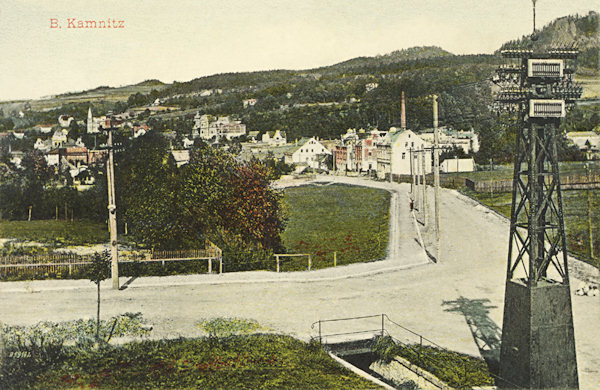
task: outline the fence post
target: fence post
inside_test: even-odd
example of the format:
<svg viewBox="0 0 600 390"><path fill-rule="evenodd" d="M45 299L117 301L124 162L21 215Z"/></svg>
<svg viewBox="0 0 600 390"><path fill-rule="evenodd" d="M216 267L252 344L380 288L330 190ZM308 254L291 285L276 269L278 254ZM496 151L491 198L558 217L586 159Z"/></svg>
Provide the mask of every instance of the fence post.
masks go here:
<svg viewBox="0 0 600 390"><path fill-rule="evenodd" d="M381 317L381 337L385 336L384 335L385 326L384 325L384 315L382 312Z"/></svg>
<svg viewBox="0 0 600 390"><path fill-rule="evenodd" d="M279 257L279 255L275 255L276 259L276 272L278 272L279 274L280 270Z"/></svg>
<svg viewBox="0 0 600 390"><path fill-rule="evenodd" d="M419 363L422 363L421 358L421 354L423 339L423 338L420 334L419 338L420 336L420 341L418 355L418 359Z"/></svg>
<svg viewBox="0 0 600 390"><path fill-rule="evenodd" d="M334 251L334 267L338 266L337 265L337 253L338 252Z"/></svg>
<svg viewBox="0 0 600 390"><path fill-rule="evenodd" d="M309 253L308 258L308 271L311 271L311 267L312 263L311 259L311 255Z"/></svg>
<svg viewBox="0 0 600 390"><path fill-rule="evenodd" d="M321 320L318 321L319 329L319 343L322 344L322 340L321 325Z"/></svg>
<svg viewBox="0 0 600 390"><path fill-rule="evenodd" d="M212 260L210 257L208 260L208 273L211 274L212 272Z"/></svg>
<svg viewBox="0 0 600 390"><path fill-rule="evenodd" d="M223 270L223 262L222 258L223 257L219 258L219 274L222 274Z"/></svg>

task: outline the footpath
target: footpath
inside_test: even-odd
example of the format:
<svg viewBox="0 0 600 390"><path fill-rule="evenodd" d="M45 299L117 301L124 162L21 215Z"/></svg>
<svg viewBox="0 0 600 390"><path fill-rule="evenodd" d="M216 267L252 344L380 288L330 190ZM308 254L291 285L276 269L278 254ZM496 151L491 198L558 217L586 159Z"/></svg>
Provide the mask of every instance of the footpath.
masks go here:
<svg viewBox="0 0 600 390"><path fill-rule="evenodd" d="M381 260L308 271L290 272L255 271L235 272L227 272L226 265L223 274L205 274L139 277L120 277L121 288L144 288L195 285L220 285L292 282L301 283L322 282L364 277L410 268L431 263L422 247L417 243L418 237L409 211L407 193L409 186L405 184L379 182L357 178L332 176L318 176L311 180L297 180L287 183L281 183L280 187L309 184L326 185L336 183L365 186L391 191L389 243L386 258ZM88 280L67 280L44 280L5 282L0 283L0 293L55 291L65 290L96 289L96 285ZM101 289L112 289L112 280L106 280L101 283Z"/></svg>

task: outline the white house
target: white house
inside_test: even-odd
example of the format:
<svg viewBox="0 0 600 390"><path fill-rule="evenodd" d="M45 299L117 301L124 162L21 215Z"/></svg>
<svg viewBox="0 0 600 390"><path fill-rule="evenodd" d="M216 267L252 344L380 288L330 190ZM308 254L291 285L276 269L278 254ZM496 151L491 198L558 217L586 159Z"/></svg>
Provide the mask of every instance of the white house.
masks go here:
<svg viewBox="0 0 600 390"><path fill-rule="evenodd" d="M199 129L199 136L203 139L221 138L223 137L229 140L246 134L246 125L238 120L231 120L228 116L222 117L218 117L215 119L209 115L199 115L199 112L194 118L195 124L192 132L192 136L195 137Z"/></svg>
<svg viewBox="0 0 600 390"><path fill-rule="evenodd" d="M288 164L294 164L301 166L310 167L316 169L324 169L322 162L324 156L331 155L331 151L324 146L314 137L310 138L303 138L285 153L285 157L284 161Z"/></svg>
<svg viewBox="0 0 600 390"><path fill-rule="evenodd" d="M51 124L41 124L37 125L37 130L41 131L40 132L45 134L50 133L53 127L53 125Z"/></svg>
<svg viewBox="0 0 600 390"><path fill-rule="evenodd" d="M64 115L60 115L58 118L59 125L63 128L68 128L74 119L72 116Z"/></svg>
<svg viewBox="0 0 600 390"><path fill-rule="evenodd" d="M467 154L472 152L475 153L479 150L479 142L477 134L473 130L469 131L461 130L455 130L445 127L439 127L439 145L441 149L449 150L455 147L460 148ZM428 129L419 136L424 140L432 144L434 141L434 134L433 129Z"/></svg>
<svg viewBox="0 0 600 390"><path fill-rule="evenodd" d="M52 138L52 147L55 148L61 147L63 145L67 143L67 134L69 133L62 130L56 130L53 135Z"/></svg>
<svg viewBox="0 0 600 390"><path fill-rule="evenodd" d="M179 167L188 163L190 159L190 151L188 150L171 150L171 154L173 157L176 163L177 167Z"/></svg>
<svg viewBox="0 0 600 390"><path fill-rule="evenodd" d="M475 164L473 158L462 159L456 158L451 158L445 160L441 162L440 167L441 172L447 173L454 172L471 172L475 170Z"/></svg>
<svg viewBox="0 0 600 390"><path fill-rule="evenodd" d="M34 145L33 148L42 152L47 152L51 150L52 148L52 140L50 139L45 141L38 137Z"/></svg>
<svg viewBox="0 0 600 390"><path fill-rule="evenodd" d="M267 132L262 135L262 142L271 145L282 145L286 144L286 133L279 130L277 130L273 132Z"/></svg>
<svg viewBox="0 0 600 390"><path fill-rule="evenodd" d="M432 160L431 145L418 136L417 134L410 130L401 131L395 128L390 128L389 132L384 139L381 144L377 145L377 176L381 179L389 177L390 172L395 175L409 175L413 172L420 170L422 165L418 157L424 154L425 158L425 173L432 173Z"/></svg>

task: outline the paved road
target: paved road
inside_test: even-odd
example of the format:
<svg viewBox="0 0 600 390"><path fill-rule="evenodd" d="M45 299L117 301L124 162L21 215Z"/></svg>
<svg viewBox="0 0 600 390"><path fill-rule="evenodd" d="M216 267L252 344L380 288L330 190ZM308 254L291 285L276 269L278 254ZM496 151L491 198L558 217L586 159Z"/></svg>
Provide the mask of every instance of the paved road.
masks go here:
<svg viewBox="0 0 600 390"><path fill-rule="evenodd" d="M139 278L122 291L112 291L106 283L103 295L103 317L130 311L141 311L154 326L155 337L196 336L202 334L196 324L202 319L216 316L253 318L268 328L306 339L315 334L310 324L320 319L339 318L384 313L397 322L450 349L480 356L481 352L471 330L484 332L494 346L501 325L508 237L508 221L483 207L451 190L442 190L442 256L439 264L428 262L416 243L407 201L401 202L410 187L405 184L380 184L395 189L398 202L391 208L399 219L391 221L399 238L398 253L391 249L389 258L380 262L351 265L332 269L286 274L262 272L183 276L159 278ZM84 281L41 281L5 283L0 284L0 311L2 320L10 324L31 323L44 319L55 321L94 316L95 310L95 289L92 283ZM600 307L598 298L573 296L575 331L581 389L596 389L600 379L600 340L597 331ZM323 329L332 332L377 324L364 322ZM391 329L400 338L406 333ZM465 318L465 312L471 319L469 325Z"/></svg>

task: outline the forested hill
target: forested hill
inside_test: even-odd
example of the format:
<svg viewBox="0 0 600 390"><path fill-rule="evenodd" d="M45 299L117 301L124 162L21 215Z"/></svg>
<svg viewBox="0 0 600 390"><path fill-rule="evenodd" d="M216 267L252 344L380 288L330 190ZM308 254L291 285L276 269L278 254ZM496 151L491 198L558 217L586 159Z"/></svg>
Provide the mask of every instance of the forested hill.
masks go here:
<svg viewBox="0 0 600 390"><path fill-rule="evenodd" d="M0 131L33 126L38 123L52 123L62 113L84 118L91 104L95 115L101 115L110 110L119 113L133 107L142 107L160 99L161 104L178 108L171 113L140 117L137 121L145 121L157 130L174 130L181 133L190 133L193 115L197 112L221 116L231 115L242 120L248 130L262 133L279 129L285 131L290 141L306 136L317 136L324 139L336 139L349 128L377 128L385 130L400 123L400 93L405 92L408 128L419 131L432 126L431 94L438 95L440 124L459 129L475 129L480 135L481 146L480 161L500 161L512 155L512 136L489 109L492 103L491 78L502 59L497 53L488 55L454 55L436 46L410 48L372 57L359 57L328 66L305 70L274 70L254 72L216 74L188 81L166 84L153 80L120 89L100 88L92 94L81 93L65 105L64 96L57 99L53 109L47 108L52 102L44 101L44 110L34 108L20 119L17 108L4 109L4 119L0 118ZM596 80L597 56L600 46L598 38L598 13L592 12L585 16L571 16L558 19L540 30L536 46L575 45L582 50L581 62L589 80ZM589 130L598 125L589 118L597 106L578 109L576 122L568 122L571 130ZM528 36L501 46L506 47L533 45ZM122 98L110 97L109 92L121 93L131 91ZM256 99L256 105L244 107L245 99Z"/></svg>
<svg viewBox="0 0 600 390"><path fill-rule="evenodd" d="M520 39L507 42L500 49L518 46L540 48L546 49L551 47L564 46L572 46L580 50L579 61L580 67L596 70L596 72L599 68L600 48L600 16L598 12L590 11L586 16L569 16L558 18L541 29L537 34L537 40L532 42L531 35L525 36Z"/></svg>

